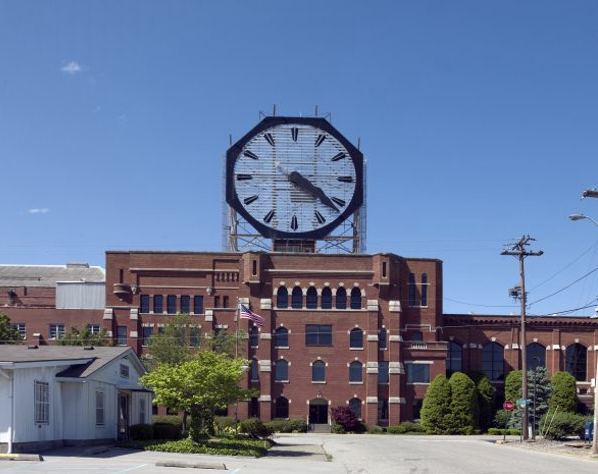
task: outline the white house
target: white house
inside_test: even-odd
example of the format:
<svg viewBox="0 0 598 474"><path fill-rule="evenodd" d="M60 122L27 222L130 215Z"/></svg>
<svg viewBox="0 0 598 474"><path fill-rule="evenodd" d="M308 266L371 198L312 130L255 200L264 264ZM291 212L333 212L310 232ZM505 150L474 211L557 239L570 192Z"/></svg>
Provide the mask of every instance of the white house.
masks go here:
<svg viewBox="0 0 598 474"><path fill-rule="evenodd" d="M49 449L63 446L99 443L127 438L129 425L151 422L152 392L143 388L137 380L145 371L134 351L128 347L35 346L15 345L0 345L0 452L22 452Z"/></svg>

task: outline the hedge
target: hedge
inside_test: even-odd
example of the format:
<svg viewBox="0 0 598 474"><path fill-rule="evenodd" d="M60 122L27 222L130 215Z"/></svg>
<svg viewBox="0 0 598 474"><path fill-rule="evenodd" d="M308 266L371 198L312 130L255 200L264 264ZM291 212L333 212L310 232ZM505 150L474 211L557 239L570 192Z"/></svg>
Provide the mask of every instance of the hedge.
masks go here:
<svg viewBox="0 0 598 474"><path fill-rule="evenodd" d="M308 426L304 419L300 419L275 419L264 424L274 432L287 433L291 433L295 432L299 433L303 433L307 432Z"/></svg>
<svg viewBox="0 0 598 474"><path fill-rule="evenodd" d="M396 434L419 433L425 433L425 430L421 424L412 422L404 422L395 426L389 426L387 429L387 433L392 434Z"/></svg>
<svg viewBox="0 0 598 474"><path fill-rule="evenodd" d="M129 435L130 439L135 440L150 440L154 438L154 432L152 424L137 424L129 426Z"/></svg>
<svg viewBox="0 0 598 474"><path fill-rule="evenodd" d="M493 435L518 435L518 437L521 433L522 432L518 429L510 428L504 429L506 428L489 428L488 430L488 434Z"/></svg>
<svg viewBox="0 0 598 474"><path fill-rule="evenodd" d="M250 437L256 439L269 438L274 432L267 426L258 418L250 418L241 421L239 426L241 433L245 433Z"/></svg>
<svg viewBox="0 0 598 474"><path fill-rule="evenodd" d="M235 439L212 439L208 440L204 443L197 443L188 438L181 440L161 442L153 441L132 441L119 443L118 446L126 448L175 453L185 453L236 456L249 456L260 457L265 455L272 444L269 440L253 440L247 439L243 440Z"/></svg>
<svg viewBox="0 0 598 474"><path fill-rule="evenodd" d="M554 412L549 412L540 420L540 428L544 437L547 439L560 440L573 436L584 437L585 423L588 419L587 417L574 413L558 412L554 416Z"/></svg>

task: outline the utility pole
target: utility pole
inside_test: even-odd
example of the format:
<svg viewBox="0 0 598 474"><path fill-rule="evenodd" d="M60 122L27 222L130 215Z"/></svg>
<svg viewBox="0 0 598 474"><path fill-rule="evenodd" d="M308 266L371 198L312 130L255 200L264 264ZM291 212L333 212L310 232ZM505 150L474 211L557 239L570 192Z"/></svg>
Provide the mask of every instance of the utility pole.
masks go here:
<svg viewBox="0 0 598 474"><path fill-rule="evenodd" d="M527 256L539 256L543 255L543 251L532 251L526 250L526 246L530 245L530 241L536 241L528 235L523 235L519 241L512 245L510 249L501 251L501 255L513 256L517 257L519 261L520 275L521 322L520 339L521 368L522 372L522 398L525 404L522 408L522 425L521 427L523 440L529 440L529 415L527 403L528 397L528 382L526 352L526 300L525 277L525 270L524 261Z"/></svg>

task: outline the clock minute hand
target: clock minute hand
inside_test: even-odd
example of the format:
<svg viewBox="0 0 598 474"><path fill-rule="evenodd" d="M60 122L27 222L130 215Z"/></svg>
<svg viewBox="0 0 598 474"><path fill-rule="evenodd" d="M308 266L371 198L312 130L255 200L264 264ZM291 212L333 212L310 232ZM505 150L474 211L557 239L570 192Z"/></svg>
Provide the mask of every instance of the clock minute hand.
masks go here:
<svg viewBox="0 0 598 474"><path fill-rule="evenodd" d="M333 209L339 212L339 210L328 196L324 193L322 189L316 186L310 181L298 172L293 170L288 176L290 182L317 198L324 204Z"/></svg>

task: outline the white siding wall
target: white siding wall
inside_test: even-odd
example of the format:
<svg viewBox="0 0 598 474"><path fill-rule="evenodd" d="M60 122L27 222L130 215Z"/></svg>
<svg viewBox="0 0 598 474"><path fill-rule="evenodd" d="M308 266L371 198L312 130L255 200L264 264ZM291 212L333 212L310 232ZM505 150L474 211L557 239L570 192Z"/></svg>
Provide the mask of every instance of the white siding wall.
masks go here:
<svg viewBox="0 0 598 474"><path fill-rule="evenodd" d="M133 425L143 423L151 423L152 413L152 394L147 392L133 392L132 394L131 401L132 405L131 410L131 415L130 424ZM140 409L141 404L140 401L145 399L145 416L142 420Z"/></svg>
<svg viewBox="0 0 598 474"><path fill-rule="evenodd" d="M0 443L8 443L9 439L9 429L11 421L12 400L11 397L11 380L0 373ZM7 376L12 375L12 371L3 371Z"/></svg>

